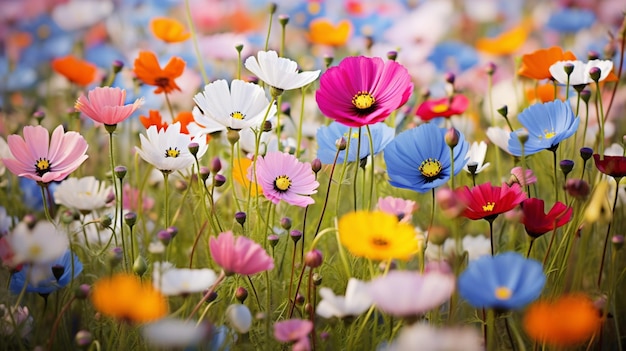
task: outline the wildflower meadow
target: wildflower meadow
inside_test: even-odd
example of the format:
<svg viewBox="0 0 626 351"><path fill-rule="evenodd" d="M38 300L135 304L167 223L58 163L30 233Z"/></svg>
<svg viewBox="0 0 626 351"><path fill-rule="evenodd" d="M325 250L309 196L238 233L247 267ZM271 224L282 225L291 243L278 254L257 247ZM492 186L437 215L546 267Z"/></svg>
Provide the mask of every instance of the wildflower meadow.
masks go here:
<svg viewBox="0 0 626 351"><path fill-rule="evenodd" d="M232 0L2 0L0 8L0 350L258 350L497 351L623 350L626 342L626 252L626 190L626 3L622 0Z"/></svg>

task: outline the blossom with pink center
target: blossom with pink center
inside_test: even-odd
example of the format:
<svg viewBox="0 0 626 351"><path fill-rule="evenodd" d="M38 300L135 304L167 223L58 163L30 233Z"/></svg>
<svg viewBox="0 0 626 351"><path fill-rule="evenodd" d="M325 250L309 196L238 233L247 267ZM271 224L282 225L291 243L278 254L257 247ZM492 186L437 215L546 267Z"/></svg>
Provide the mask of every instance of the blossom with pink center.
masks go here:
<svg viewBox="0 0 626 351"><path fill-rule="evenodd" d="M278 204L282 200L292 205L301 207L305 207L315 202L311 195L317 193L317 189L320 185L316 180L310 164L301 162L294 156L290 154L281 152L269 152L263 157L259 157L256 162L256 180L252 166L248 171L248 179L252 181L256 181L261 187L266 198L275 204Z"/></svg>
<svg viewBox="0 0 626 351"><path fill-rule="evenodd" d="M2 160L7 168L17 176L24 177L46 184L51 182L63 180L80 166L88 157L85 153L88 147L86 140L79 133L71 131L66 133L62 125L58 125L50 137L48 130L41 126L24 126L23 131L23 138L18 135L10 135L7 139L12 158L3 158Z"/></svg>
<svg viewBox="0 0 626 351"><path fill-rule="evenodd" d="M403 198L396 198L391 196L383 197L379 198L378 203L378 209L384 212L395 215L399 218L401 222L410 222L412 218L412 213L417 210L418 206L415 201L402 199Z"/></svg>
<svg viewBox="0 0 626 351"><path fill-rule="evenodd" d="M320 87L316 93L316 100L321 111L324 115L338 122L351 127L359 127L376 123L384 120L395 110L406 103L413 90L413 84L410 76L405 67L394 61L384 61L380 58L359 56L357 57L347 57L340 62L338 66L329 68L320 78Z"/></svg>
<svg viewBox="0 0 626 351"><path fill-rule="evenodd" d="M276 340L283 342L296 342L299 350L308 350L308 336L313 329L313 325L311 321L298 319L290 319L274 323L274 336ZM295 344L293 348L297 348Z"/></svg>
<svg viewBox="0 0 626 351"><path fill-rule="evenodd" d="M126 95L126 91L116 87L96 87L88 92L87 96L81 95L75 103L75 108L96 122L108 125L116 125L125 120L135 112L143 103L143 98L135 100L132 104L125 105Z"/></svg>
<svg viewBox="0 0 626 351"><path fill-rule="evenodd" d="M244 236L239 236L235 237L231 231L220 233L217 238L211 237L209 241L210 252L213 259L224 270L227 275L230 274L253 275L274 268L274 261L260 245L254 241Z"/></svg>

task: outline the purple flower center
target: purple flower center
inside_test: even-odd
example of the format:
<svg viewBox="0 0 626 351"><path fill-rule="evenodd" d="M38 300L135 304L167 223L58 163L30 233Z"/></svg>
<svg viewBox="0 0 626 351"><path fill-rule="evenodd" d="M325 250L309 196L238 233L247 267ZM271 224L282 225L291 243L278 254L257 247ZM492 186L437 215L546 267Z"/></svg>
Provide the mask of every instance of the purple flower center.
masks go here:
<svg viewBox="0 0 626 351"><path fill-rule="evenodd" d="M43 175L51 170L51 164L49 160L45 158L40 158L36 161L35 166L35 171L37 175L41 177Z"/></svg>

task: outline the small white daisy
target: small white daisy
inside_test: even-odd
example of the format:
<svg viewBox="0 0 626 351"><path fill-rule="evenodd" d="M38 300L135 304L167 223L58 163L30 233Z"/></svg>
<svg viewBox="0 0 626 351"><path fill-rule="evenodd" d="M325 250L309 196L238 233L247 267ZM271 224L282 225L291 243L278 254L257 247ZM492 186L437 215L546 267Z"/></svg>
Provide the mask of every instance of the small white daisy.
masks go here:
<svg viewBox="0 0 626 351"><path fill-rule="evenodd" d="M106 206L111 194L113 190L112 186L108 186L103 182L98 181L95 177L90 176L79 178L69 178L65 180L55 189L54 196L56 203L71 209L77 210L84 214L100 209Z"/></svg>
<svg viewBox="0 0 626 351"><path fill-rule="evenodd" d="M31 230L25 222L20 222L15 228L7 237L7 239L14 253L12 264L29 263L46 263L54 260L62 256L65 252L69 245L67 237L63 232L58 230L53 224L47 221L39 221Z"/></svg>
<svg viewBox="0 0 626 351"><path fill-rule="evenodd" d="M329 318L336 317L341 318L349 316L358 316L370 308L373 302L366 289L367 283L354 278L350 278L346 288L345 296L336 296L330 288L324 287L319 290L320 295L322 298L316 309L316 313L324 318Z"/></svg>
<svg viewBox="0 0 626 351"><path fill-rule="evenodd" d="M321 70L298 72L298 66L296 62L286 58L281 57L274 51L259 51L256 57L252 56L246 59L245 64L246 68L267 84L280 90L290 90L300 88L309 84L318 78Z"/></svg>

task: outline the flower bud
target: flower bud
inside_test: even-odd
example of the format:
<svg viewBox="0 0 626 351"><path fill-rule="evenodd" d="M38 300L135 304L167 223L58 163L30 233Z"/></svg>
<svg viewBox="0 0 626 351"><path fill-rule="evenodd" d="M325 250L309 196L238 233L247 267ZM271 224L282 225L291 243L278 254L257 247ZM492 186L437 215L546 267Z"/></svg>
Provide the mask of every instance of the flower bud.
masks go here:
<svg viewBox="0 0 626 351"><path fill-rule="evenodd" d="M398 52L392 50L387 52L387 58L392 61L396 61L398 54Z"/></svg>
<svg viewBox="0 0 626 351"><path fill-rule="evenodd" d="M170 234L172 238L176 237L176 236L178 233L178 228L174 226L171 226L166 229L166 231Z"/></svg>
<svg viewBox="0 0 626 351"><path fill-rule="evenodd" d="M93 337L91 333L89 331L85 330L81 330L76 333L75 338L75 342L78 347L82 349L86 349L90 346L93 341Z"/></svg>
<svg viewBox="0 0 626 351"><path fill-rule="evenodd" d="M238 287L235 292L235 296L238 301L243 304L247 298L248 296L248 291L243 287Z"/></svg>
<svg viewBox="0 0 626 351"><path fill-rule="evenodd" d="M453 148L457 145L458 145L460 137L460 132L453 127L452 127L447 130L447 131L444 137L446 143L449 147Z"/></svg>
<svg viewBox="0 0 626 351"><path fill-rule="evenodd" d="M273 87L270 87L270 95L275 99L282 95L284 91L285 90L275 87L271 86Z"/></svg>
<svg viewBox="0 0 626 351"><path fill-rule="evenodd" d="M59 281L63 275L65 271L65 267L62 265L53 265L51 268L53 275L57 281Z"/></svg>
<svg viewBox="0 0 626 351"><path fill-rule="evenodd" d="M114 74L120 73L124 66L124 62L120 60L114 60L112 64L112 70Z"/></svg>
<svg viewBox="0 0 626 351"><path fill-rule="evenodd" d="M60 218L61 222L67 225L71 223L75 220L75 212L71 210L66 210L61 213Z"/></svg>
<svg viewBox="0 0 626 351"><path fill-rule="evenodd" d="M458 198L455 194L454 191L446 187L440 188L436 191L436 201L439 205L442 210L444 215L449 218L455 218L459 216L463 211L465 206Z"/></svg>
<svg viewBox="0 0 626 351"><path fill-rule="evenodd" d="M137 219L137 217L136 213L132 212L127 212L129 213L124 214L124 220L126 224L127 225L132 228L135 224Z"/></svg>
<svg viewBox="0 0 626 351"><path fill-rule="evenodd" d="M580 94L581 99L587 104L589 101L591 96L591 92L588 90L582 90Z"/></svg>
<svg viewBox="0 0 626 351"><path fill-rule="evenodd" d="M297 293L295 300L296 305L300 306L304 304L305 300L305 298L303 294Z"/></svg>
<svg viewBox="0 0 626 351"><path fill-rule="evenodd" d="M238 53L241 53L244 47L244 45L242 44L238 44L235 46L235 50L236 49Z"/></svg>
<svg viewBox="0 0 626 351"><path fill-rule="evenodd" d="M291 229L292 223L291 219L288 217L284 217L280 219L280 224L283 229L287 230Z"/></svg>
<svg viewBox="0 0 626 351"><path fill-rule="evenodd" d="M345 138L343 137L342 137L336 141L335 144L338 150L341 151L345 150L347 146L347 142Z"/></svg>
<svg viewBox="0 0 626 351"><path fill-rule="evenodd" d="M598 82L600 78L602 73L600 68L598 67L592 67L589 71L589 75L594 82Z"/></svg>
<svg viewBox="0 0 626 351"><path fill-rule="evenodd" d="M276 13L278 5L275 3L273 2L269 4L269 10L270 14L272 14Z"/></svg>
<svg viewBox="0 0 626 351"><path fill-rule="evenodd" d="M489 62L486 67L485 70L488 75L493 75L495 72L497 67L495 63L493 62Z"/></svg>
<svg viewBox="0 0 626 351"><path fill-rule="evenodd" d="M296 243L302 238L302 232L298 230L293 230L290 232L290 236L292 240Z"/></svg>
<svg viewBox="0 0 626 351"><path fill-rule="evenodd" d="M474 161L471 161L467 163L467 168L470 173L470 174L475 175L478 167L478 163Z"/></svg>
<svg viewBox="0 0 626 351"><path fill-rule="evenodd" d="M163 245L167 246L170 242L172 238L171 234L166 230L162 230L157 233L157 238Z"/></svg>
<svg viewBox="0 0 626 351"><path fill-rule="evenodd" d="M321 170L322 166L322 163L320 159L319 158L315 158L311 163L312 172L317 173Z"/></svg>
<svg viewBox="0 0 626 351"><path fill-rule="evenodd" d="M199 175L203 182L207 182L206 181L210 175L210 170L209 168L205 166L201 166L199 170Z"/></svg>
<svg viewBox="0 0 626 351"><path fill-rule="evenodd" d="M267 239L268 239L269 244L273 247L274 247L278 244L279 240L279 236L275 234L270 234Z"/></svg>
<svg viewBox="0 0 626 351"><path fill-rule="evenodd" d="M455 82L455 74L451 72L446 72L444 76L444 80L448 83L453 85Z"/></svg>
<svg viewBox="0 0 626 351"><path fill-rule="evenodd" d="M35 226L37 222L37 218L32 214L26 214L23 218L23 222L26 224L29 229L33 229Z"/></svg>
<svg viewBox="0 0 626 351"><path fill-rule="evenodd" d="M623 247L624 243L624 236L622 235L614 235L612 238L612 243L613 247L617 250L619 250Z"/></svg>
<svg viewBox="0 0 626 351"><path fill-rule="evenodd" d="M146 261L140 254L135 260L133 264L133 272L139 276L140 277L142 277L147 270L148 266Z"/></svg>
<svg viewBox="0 0 626 351"><path fill-rule="evenodd" d="M574 166L574 161L572 160L567 159L565 160L561 160L559 163L561 170L564 174L566 176L571 172Z"/></svg>
<svg viewBox="0 0 626 351"><path fill-rule="evenodd" d="M523 129L517 132L517 137L521 144L525 144L528 140L529 138L529 134L527 130L525 129Z"/></svg>
<svg viewBox="0 0 626 351"><path fill-rule="evenodd" d="M588 197L590 193L590 189L589 185L585 180L579 179L567 179L564 188L568 195L580 200L584 200Z"/></svg>
<svg viewBox="0 0 626 351"><path fill-rule="evenodd" d="M593 149L589 147L584 147L580 149L580 154L581 158L585 161L589 160L593 155Z"/></svg>
<svg viewBox="0 0 626 351"><path fill-rule="evenodd" d="M508 106L506 105L504 105L498 109L497 110L497 111L502 117L507 118L508 116Z"/></svg>
<svg viewBox="0 0 626 351"><path fill-rule="evenodd" d="M40 110L38 110L33 113L33 116L38 123L39 124L41 124L42 121L45 117L45 112Z"/></svg>
<svg viewBox="0 0 626 351"><path fill-rule="evenodd" d="M273 126L271 121L267 120L266 120L263 125L263 132L268 132L272 131Z"/></svg>
<svg viewBox="0 0 626 351"><path fill-rule="evenodd" d="M312 277L313 284L316 286L320 286L322 283L322 278L321 274L317 273L314 273Z"/></svg>
<svg viewBox="0 0 626 351"><path fill-rule="evenodd" d="M225 314L227 319L232 326L238 333L243 334L248 333L252 325L252 317L251 313L249 309L246 305L242 304L231 304L226 310Z"/></svg>
<svg viewBox="0 0 626 351"><path fill-rule="evenodd" d="M239 131L230 129L232 130L228 130L227 135L227 139L231 145L233 145L239 141L240 137Z"/></svg>
<svg viewBox="0 0 626 351"><path fill-rule="evenodd" d="M305 258L304 259L305 265L311 268L316 268L320 266L323 262L323 257L322 252L316 249L313 249L305 254Z"/></svg>
<svg viewBox="0 0 626 351"><path fill-rule="evenodd" d="M115 267L118 264L123 260L123 251L121 247L115 247L108 251L108 261L111 268Z"/></svg>
<svg viewBox="0 0 626 351"><path fill-rule="evenodd" d="M278 16L279 24L280 22L281 26L286 26L288 23L290 18L289 15L283 14L282 14Z"/></svg>
<svg viewBox="0 0 626 351"><path fill-rule="evenodd" d="M75 288L75 297L80 300L86 299L89 295L90 291L90 286L87 284L81 284Z"/></svg>
<svg viewBox="0 0 626 351"><path fill-rule="evenodd" d="M568 62L569 63L565 63L563 67L564 72L569 76L571 75L574 69L574 65L572 63Z"/></svg>
<svg viewBox="0 0 626 351"><path fill-rule="evenodd" d="M199 144L196 142L192 142L188 144L188 149L190 153L194 156L196 156L199 150Z"/></svg>
<svg viewBox="0 0 626 351"><path fill-rule="evenodd" d="M222 166L220 158L216 156L216 157L213 158L210 165L210 171L214 173L219 173L222 168Z"/></svg>
<svg viewBox="0 0 626 351"><path fill-rule="evenodd" d="M207 290L202 294L204 295L209 294L208 298L206 299L206 303L210 303L214 301L218 298L218 293L214 291L211 291Z"/></svg>
<svg viewBox="0 0 626 351"><path fill-rule="evenodd" d="M98 220L100 224L101 228L105 229L111 226L112 222L112 218L110 216L106 215L103 216L98 219Z"/></svg>
<svg viewBox="0 0 626 351"><path fill-rule="evenodd" d="M174 183L174 188L178 191L182 193L183 192L188 188L188 183L184 180L180 179L176 179Z"/></svg>
<svg viewBox="0 0 626 351"><path fill-rule="evenodd" d="M445 241L449 238L450 234L447 228L442 226L433 226L429 229L428 234L428 242L433 244L436 245L443 245Z"/></svg>
<svg viewBox="0 0 626 351"><path fill-rule="evenodd" d="M245 212L236 212L235 215L235 220L242 226L245 224L247 215L246 214Z"/></svg>
<svg viewBox="0 0 626 351"><path fill-rule="evenodd" d="M592 50L590 50L587 55L588 57L588 61L596 60L600 58L600 56L599 52Z"/></svg>
<svg viewBox="0 0 626 351"><path fill-rule="evenodd" d="M127 173L127 169L125 166L119 165L121 166L117 166L114 168L115 176L119 179L123 179Z"/></svg>
<svg viewBox="0 0 626 351"><path fill-rule="evenodd" d="M220 187L225 184L226 180L225 176L221 174L216 174L214 178L214 183L216 187Z"/></svg>
<svg viewBox="0 0 626 351"><path fill-rule="evenodd" d="M332 62L334 61L334 57L330 55L325 55L324 58L325 67L327 68L331 66Z"/></svg>

